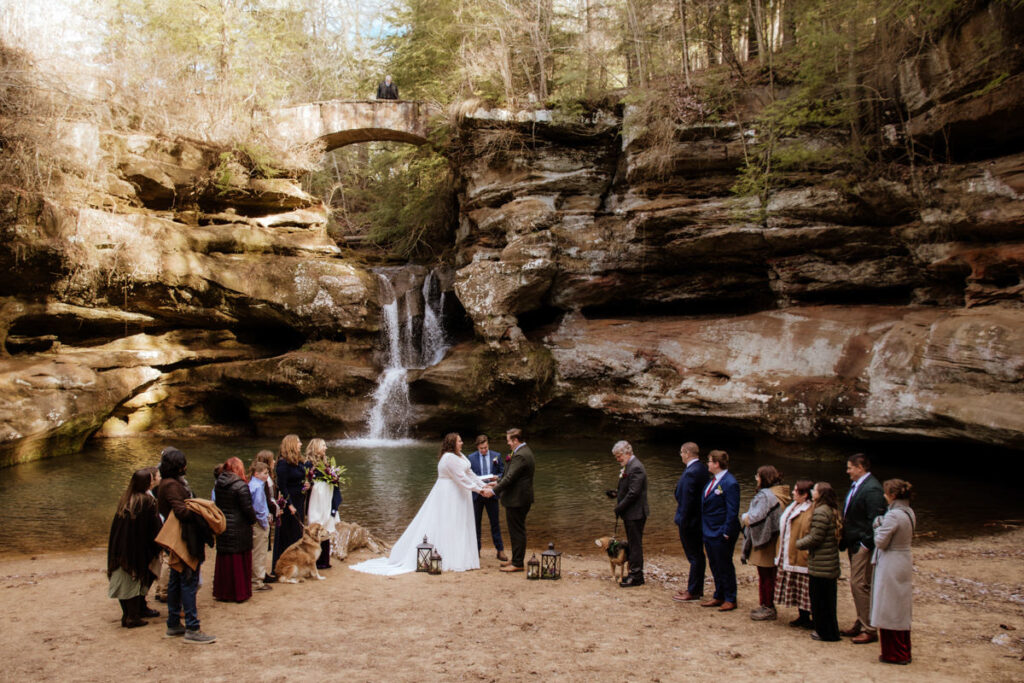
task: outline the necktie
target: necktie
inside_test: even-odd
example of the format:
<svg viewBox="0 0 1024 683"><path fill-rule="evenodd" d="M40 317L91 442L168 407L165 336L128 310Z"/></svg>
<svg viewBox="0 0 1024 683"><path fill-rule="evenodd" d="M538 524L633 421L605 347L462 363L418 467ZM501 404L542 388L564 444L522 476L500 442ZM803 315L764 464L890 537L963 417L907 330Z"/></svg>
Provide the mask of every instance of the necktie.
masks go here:
<svg viewBox="0 0 1024 683"><path fill-rule="evenodd" d="M481 454L482 463L483 475L486 476L490 474L490 465L489 458L485 455Z"/></svg>
<svg viewBox="0 0 1024 683"><path fill-rule="evenodd" d="M716 480L713 476L712 478L707 489L705 493L705 497L706 497L710 496L711 492L715 485L716 481Z"/></svg>

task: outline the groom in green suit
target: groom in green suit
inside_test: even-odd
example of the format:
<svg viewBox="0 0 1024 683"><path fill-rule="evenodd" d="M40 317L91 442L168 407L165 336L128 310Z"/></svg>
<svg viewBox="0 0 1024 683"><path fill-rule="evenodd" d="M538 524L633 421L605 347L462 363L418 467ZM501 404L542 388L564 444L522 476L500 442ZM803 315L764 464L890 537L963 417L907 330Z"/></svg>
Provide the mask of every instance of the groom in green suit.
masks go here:
<svg viewBox="0 0 1024 683"><path fill-rule="evenodd" d="M535 465L534 454L524 440L522 430L515 428L506 431L506 438L511 451L506 460L504 474L494 486L493 491L495 495L500 495L501 504L505 507L512 552L511 560L501 566L501 571L512 572L523 571L526 549L526 517L534 500L533 487L533 478Z"/></svg>

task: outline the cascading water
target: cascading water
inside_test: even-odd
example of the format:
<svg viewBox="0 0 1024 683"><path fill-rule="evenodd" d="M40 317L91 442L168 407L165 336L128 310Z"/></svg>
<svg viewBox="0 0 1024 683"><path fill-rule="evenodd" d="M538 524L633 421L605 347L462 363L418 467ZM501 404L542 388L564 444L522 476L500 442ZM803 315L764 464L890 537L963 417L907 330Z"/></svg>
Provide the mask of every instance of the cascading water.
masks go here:
<svg viewBox="0 0 1024 683"><path fill-rule="evenodd" d="M381 333L385 340L386 356L383 369L372 397L373 404L369 412L366 438L343 441L350 445L374 445L399 443L405 440L412 413L406 374L410 368L425 368L440 362L449 348L443 326L444 295L433 270L427 276L420 291L411 286L402 297L396 296L394 287L386 275L378 273L381 298ZM417 345L413 313L418 302L414 298L422 294L424 316Z"/></svg>
<svg viewBox="0 0 1024 683"><path fill-rule="evenodd" d="M411 410L406 380L407 368L403 365L402 340L402 329L399 322L399 303L389 279L382 275L378 275L382 301L389 301L381 306L382 314L381 333L386 335L388 351L384 369L378 381L378 385L373 395L374 402L369 414L367 438L375 441L390 440L404 436Z"/></svg>
<svg viewBox="0 0 1024 683"><path fill-rule="evenodd" d="M425 279L422 289L424 305L424 311L421 346L421 358L427 368L441 361L448 348L446 336L443 327L444 295L432 270ZM435 289L437 293L436 299L434 295Z"/></svg>

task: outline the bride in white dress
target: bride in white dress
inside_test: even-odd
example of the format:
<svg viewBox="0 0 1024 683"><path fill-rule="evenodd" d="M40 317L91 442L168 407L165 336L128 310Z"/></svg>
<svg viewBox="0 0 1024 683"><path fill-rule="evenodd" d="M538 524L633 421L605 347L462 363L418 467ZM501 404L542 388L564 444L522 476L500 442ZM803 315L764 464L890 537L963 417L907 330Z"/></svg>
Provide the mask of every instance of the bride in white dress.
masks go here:
<svg viewBox="0 0 1024 683"><path fill-rule="evenodd" d="M468 458L461 453L462 440L457 433L448 433L442 442L438 464L438 478L413 520L393 547L389 557L373 559L351 566L352 570L381 575L394 575L416 571L416 546L422 542L424 535L442 557L442 570L447 571L464 571L480 568L471 493L475 492L490 498L492 494L488 485L472 472Z"/></svg>

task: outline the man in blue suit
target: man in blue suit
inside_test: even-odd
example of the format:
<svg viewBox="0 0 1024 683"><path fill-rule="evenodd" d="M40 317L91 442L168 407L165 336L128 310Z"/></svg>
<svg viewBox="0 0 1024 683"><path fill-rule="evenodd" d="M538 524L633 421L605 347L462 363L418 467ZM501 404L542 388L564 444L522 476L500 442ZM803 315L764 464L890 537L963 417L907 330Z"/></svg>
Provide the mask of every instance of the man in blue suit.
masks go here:
<svg viewBox="0 0 1024 683"><path fill-rule="evenodd" d="M487 509L493 543L497 553L497 559L503 562L507 562L509 556L505 555L499 520L499 500L497 496L485 498L476 493L472 493L473 500L477 543L479 552L481 545L482 513L483 509ZM480 434L476 439L477 450L468 456L473 472L479 476L484 477L490 475L500 478L504 471L504 463L500 453L489 449L488 437Z"/></svg>
<svg viewBox="0 0 1024 683"><path fill-rule="evenodd" d="M703 494L709 480L708 467L700 461L698 445L693 442L683 443L679 454L684 465L684 471L677 483L675 494L677 505L674 522L678 526L680 540L686 557L690 565L687 589L673 594L673 600L683 602L699 600L703 595L706 562L704 553L702 521L701 513Z"/></svg>
<svg viewBox="0 0 1024 683"><path fill-rule="evenodd" d="M702 528L704 544L709 566L715 582L714 598L700 604L704 607L718 607L719 611L730 611L736 609L737 582L733 560L734 549L739 535L739 523L738 514L740 499L740 492L738 483L728 470L729 458L725 451L713 450L708 455L708 469L711 476L710 481L702 493Z"/></svg>

